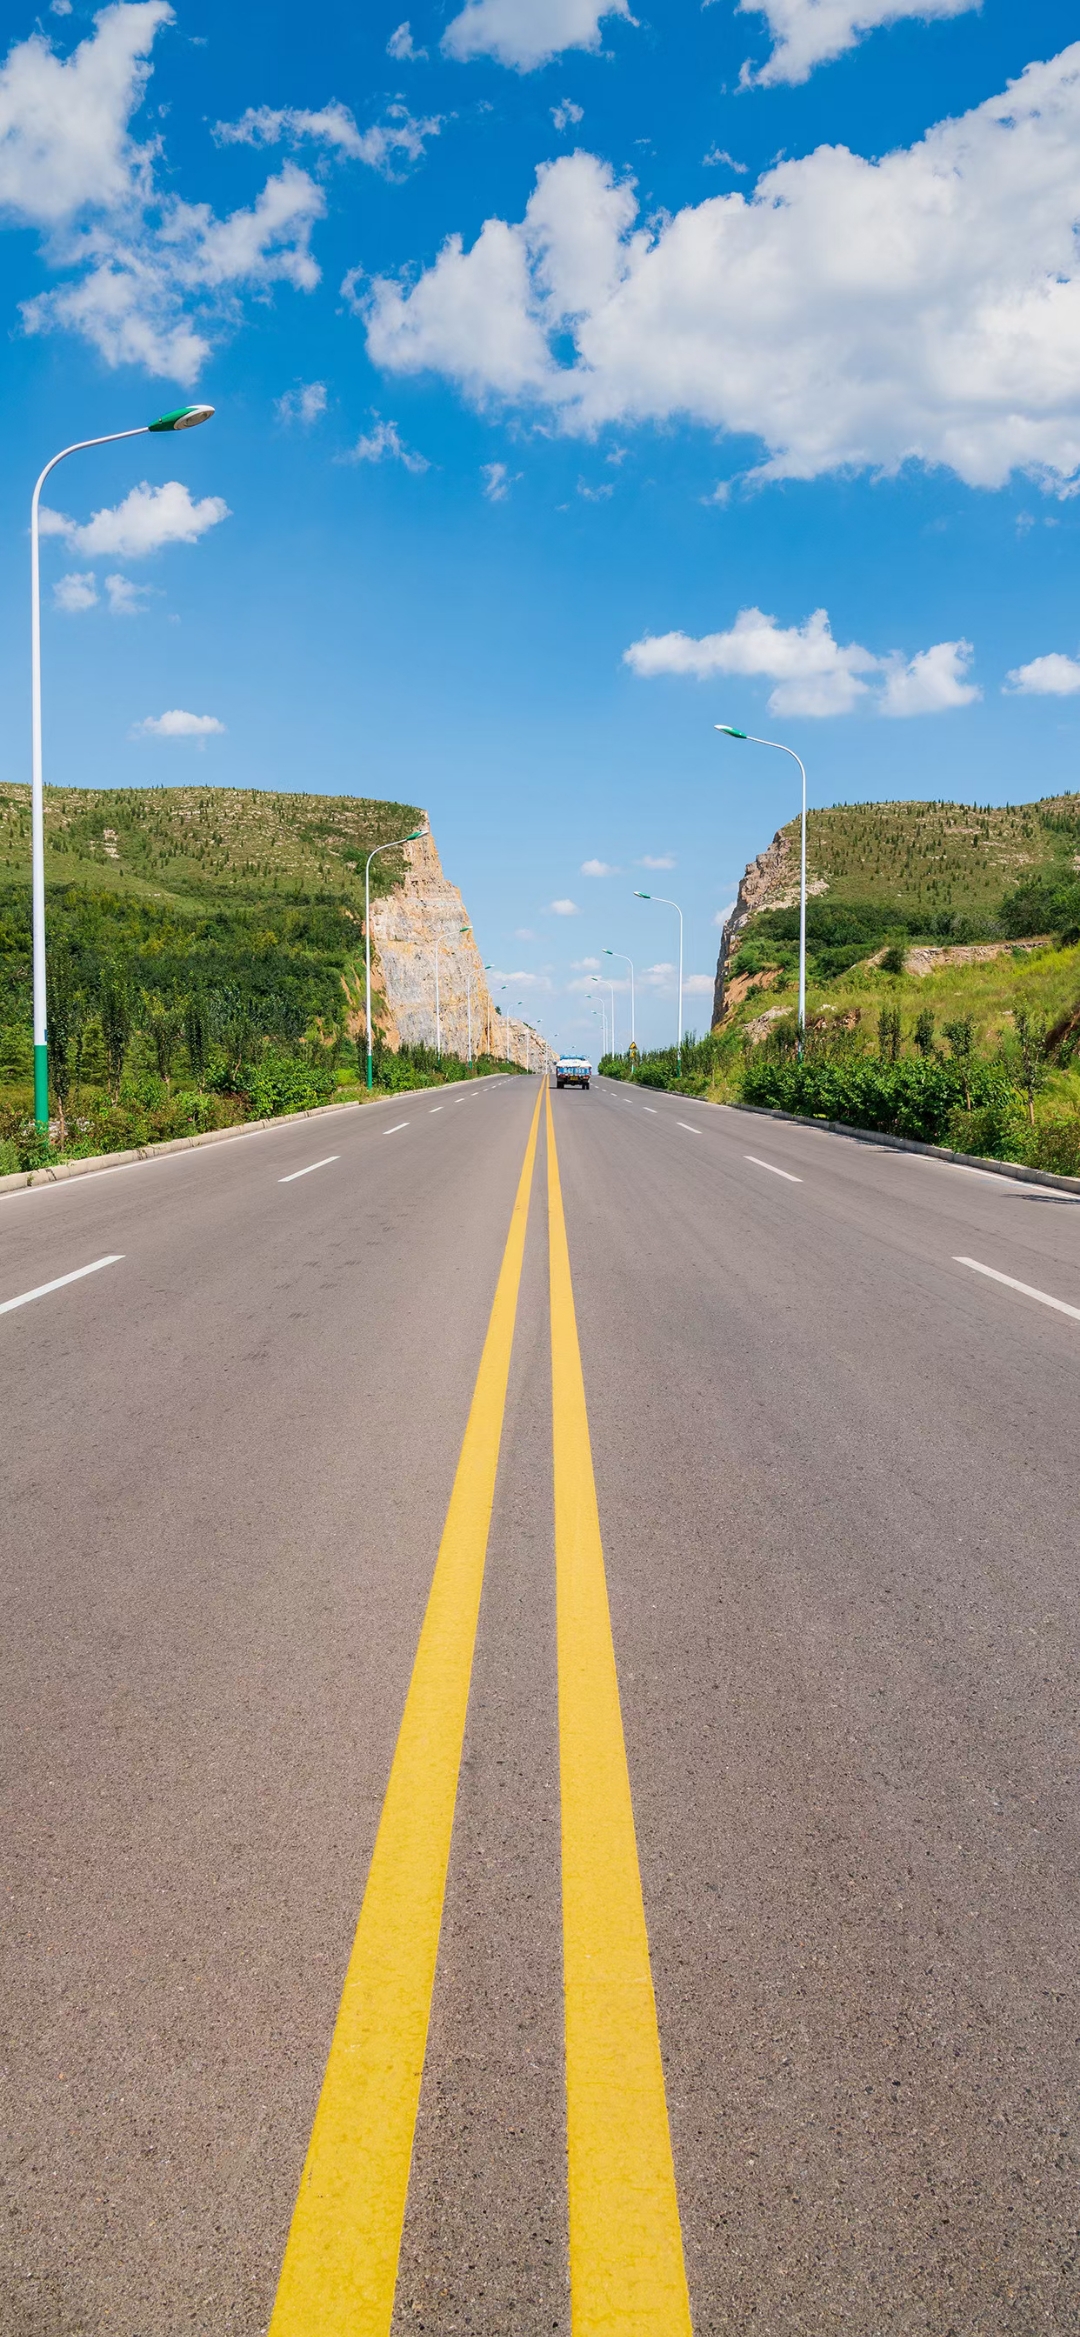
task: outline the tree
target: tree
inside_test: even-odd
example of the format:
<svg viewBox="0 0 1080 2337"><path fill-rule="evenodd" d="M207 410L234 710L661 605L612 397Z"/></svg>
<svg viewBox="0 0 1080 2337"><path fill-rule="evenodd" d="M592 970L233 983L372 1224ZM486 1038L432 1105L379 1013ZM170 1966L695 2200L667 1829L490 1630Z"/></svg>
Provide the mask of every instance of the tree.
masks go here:
<svg viewBox="0 0 1080 2337"><path fill-rule="evenodd" d="M1020 1059L1022 1082L1027 1098L1030 1125L1035 1126L1035 1094L1044 1082L1046 1074L1046 1050L1047 1028L1044 1020L1034 1015L1026 1008L1018 1008L1015 1013L1015 1027Z"/></svg>
<svg viewBox="0 0 1080 2337"><path fill-rule="evenodd" d="M931 1009L924 1009L919 1012L914 1028L913 1039L916 1050L921 1057L928 1060L934 1053L935 1017Z"/></svg>
<svg viewBox="0 0 1080 2337"><path fill-rule="evenodd" d="M130 995L125 979L116 965L107 965L102 968L99 985L98 1008L106 1054L108 1082L113 1101L118 1100L124 1064L132 1030L132 1017Z"/></svg>
<svg viewBox="0 0 1080 2337"><path fill-rule="evenodd" d="M171 1086L171 1068L184 1027L183 1003L165 1001L159 992L142 990L140 994L143 1017L142 1026L153 1046L159 1075L168 1090Z"/></svg>
<svg viewBox="0 0 1080 2337"><path fill-rule="evenodd" d="M202 1088L205 1078L210 1042L210 1024L206 1000L202 995L196 994L188 998L184 1012L184 1034L192 1077L198 1087Z"/></svg>
<svg viewBox="0 0 1080 2337"><path fill-rule="evenodd" d="M945 1024L944 1034L949 1043L960 1077L967 1111L971 1109L971 1075L974 1050L974 1033L972 1020L970 1016Z"/></svg>
<svg viewBox="0 0 1080 2337"><path fill-rule="evenodd" d="M899 1007L883 1006L879 1016L878 1031L879 1049L882 1060L895 1064L899 1058L901 1042L901 1016Z"/></svg>

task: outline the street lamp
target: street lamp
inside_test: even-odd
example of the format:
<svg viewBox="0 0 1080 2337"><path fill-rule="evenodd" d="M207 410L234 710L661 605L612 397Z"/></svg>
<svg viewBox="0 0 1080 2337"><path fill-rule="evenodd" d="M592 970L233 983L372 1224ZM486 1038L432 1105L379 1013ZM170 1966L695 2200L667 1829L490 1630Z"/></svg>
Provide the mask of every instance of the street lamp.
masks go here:
<svg viewBox="0 0 1080 2337"><path fill-rule="evenodd" d="M406 838L393 841L374 848L367 857L365 867L365 1006L366 1028L366 1083L369 1093L373 1087L373 1042L371 1008L370 908L370 865L375 856L385 851L399 849L407 842L418 840L426 832L422 829L410 833Z"/></svg>
<svg viewBox="0 0 1080 2337"><path fill-rule="evenodd" d="M635 998L635 971L633 962L626 953L617 952L605 947L604 954L620 958L627 963L630 969L631 1042L631 1048L636 1046Z"/></svg>
<svg viewBox="0 0 1080 2337"><path fill-rule="evenodd" d="M468 959L466 958L467 1013L468 1049L467 1059L471 1068L473 1058L472 1051L471 992L471 970ZM465 925L458 929L462 938L471 937L472 930L470 925Z"/></svg>
<svg viewBox="0 0 1080 2337"><path fill-rule="evenodd" d="M715 728L722 734L736 740L748 743L758 743L788 754L799 766L802 785L800 851L800 913L798 1026L800 1055L803 1049L805 1034L806 985L806 877L807 855L807 793L805 768L796 751L781 742L768 741L743 732L732 726L716 724Z"/></svg>
<svg viewBox="0 0 1080 2337"><path fill-rule="evenodd" d="M674 907L679 917L680 929L679 959L677 1067L681 1077L681 1055L683 1027L683 914L678 904L664 896L654 896L647 892L635 890L635 897Z"/></svg>
<svg viewBox="0 0 1080 2337"><path fill-rule="evenodd" d="M34 488L31 507L32 741L32 775L31 792L34 1115L39 1133L48 1134L48 1067L43 788L42 761L39 524L40 491L52 470L71 454L138 435L178 431L202 424L213 416L214 407L198 403L170 411L150 424L82 441L64 448L45 465Z"/></svg>
<svg viewBox="0 0 1080 2337"><path fill-rule="evenodd" d="M602 998L601 1002L604 1013L604 1026L605 1052L610 1052L613 1057L615 1053L615 1019L614 986L611 982L604 983L599 975L595 975L590 978L602 988L607 987L611 994L610 1017L610 1042L609 1040L607 1016L607 1002Z"/></svg>

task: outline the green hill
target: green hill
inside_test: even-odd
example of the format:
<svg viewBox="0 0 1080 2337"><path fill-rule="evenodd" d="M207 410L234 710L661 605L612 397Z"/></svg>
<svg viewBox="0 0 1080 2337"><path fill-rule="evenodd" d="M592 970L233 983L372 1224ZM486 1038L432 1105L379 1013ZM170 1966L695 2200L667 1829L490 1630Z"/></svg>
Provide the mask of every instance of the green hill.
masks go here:
<svg viewBox="0 0 1080 2337"><path fill-rule="evenodd" d="M228 901L363 901L363 858L375 846L404 835L423 819L416 806L375 799L211 787L100 790L45 789L46 877L50 887L78 884L187 908ZM0 783L0 885L27 883L30 851L30 788ZM401 864L388 854L372 867L372 890L382 892L401 877Z"/></svg>
<svg viewBox="0 0 1080 2337"><path fill-rule="evenodd" d="M808 821L808 973L817 984L834 981L882 946L1007 941L1080 929L1080 796L1064 796L1024 805L983 809L938 801L839 806L811 812ZM748 868L721 950L722 1004L730 1012L743 979L791 966L798 935L798 821L780 830L768 852Z"/></svg>

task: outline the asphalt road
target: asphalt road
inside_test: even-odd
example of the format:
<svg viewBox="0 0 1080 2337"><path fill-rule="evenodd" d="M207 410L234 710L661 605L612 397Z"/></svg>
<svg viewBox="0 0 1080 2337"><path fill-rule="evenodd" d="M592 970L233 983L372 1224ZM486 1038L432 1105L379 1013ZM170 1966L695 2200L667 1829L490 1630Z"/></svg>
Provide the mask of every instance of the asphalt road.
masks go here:
<svg viewBox="0 0 1080 2337"><path fill-rule="evenodd" d="M1066 1195L603 1081L552 1097L686 2272L697 2337L1016 2337L1077 2330L1077 1397L1080 1392L1080 1203ZM538 1088L526 1078L414 1097L0 1200L0 1303L114 1259L0 1316L5 1544L2 1626L5 2163L0 2322L5 2337L256 2337L268 2327L481 1360ZM570 1659L556 1626L547 1186L541 1120L393 2319L394 2336L570 2337L560 1791L560 1670ZM676 2321L614 2308L614 2337L668 2337ZM602 2326L576 2304L574 2337Z"/></svg>

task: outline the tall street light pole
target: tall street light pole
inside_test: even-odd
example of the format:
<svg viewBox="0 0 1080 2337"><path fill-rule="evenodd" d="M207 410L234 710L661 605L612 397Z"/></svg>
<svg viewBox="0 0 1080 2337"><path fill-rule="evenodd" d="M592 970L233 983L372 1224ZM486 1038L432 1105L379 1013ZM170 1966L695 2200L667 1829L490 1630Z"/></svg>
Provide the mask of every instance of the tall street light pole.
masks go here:
<svg viewBox="0 0 1080 2337"><path fill-rule="evenodd" d="M467 1036L468 1052L467 1059L471 1068L473 1058L471 1005L471 969L467 958L466 960L467 1014ZM458 929L461 937L471 937L472 930L470 925L465 925Z"/></svg>
<svg viewBox="0 0 1080 2337"><path fill-rule="evenodd" d="M683 1031L683 969L684 959L683 936L684 928L682 911L678 904L664 896L654 896L647 892L635 891L635 897L674 907L679 918L680 933L679 952L677 1065L681 1077L681 1055Z"/></svg>
<svg viewBox="0 0 1080 2337"><path fill-rule="evenodd" d="M439 969L440 937L436 929L435 944L435 1009L436 1031L436 1054L441 1062L441 1025Z"/></svg>
<svg viewBox="0 0 1080 2337"><path fill-rule="evenodd" d="M370 868L372 860L382 852L401 849L405 843L418 840L426 831L418 830L410 833L407 837L375 847L367 856L365 867L365 1007L366 1029L366 1088L371 1093L373 1086L373 1040L371 1006L370 898Z"/></svg>
<svg viewBox="0 0 1080 2337"><path fill-rule="evenodd" d="M601 1003L604 1014L604 1027L605 1051L615 1055L615 1018L614 985L610 982L604 982L600 976L596 975L591 979L603 989L607 988L610 992L610 1028L608 1021L608 1006L602 995Z"/></svg>
<svg viewBox="0 0 1080 2337"><path fill-rule="evenodd" d="M807 788L805 768L798 754L782 742L767 741L728 725L714 725L721 734L738 741L761 744L789 755L798 765L801 776L800 886L799 985L798 1020L799 1050L802 1054L805 1038L806 996L806 901L807 849Z"/></svg>
<svg viewBox="0 0 1080 2337"><path fill-rule="evenodd" d="M173 432L199 425L213 417L214 407L199 403L172 410L150 424L78 442L61 450L44 467L34 487L31 510L32 781L31 790L34 1115L39 1134L48 1134L48 1088L47 997L41 691L39 508L41 490L52 469L73 453L144 434Z"/></svg>
<svg viewBox="0 0 1080 2337"><path fill-rule="evenodd" d="M630 1008L631 1030L631 1046L636 1046L635 995L635 971L633 962L626 953L618 952L605 948L604 954L622 959L630 969Z"/></svg>

